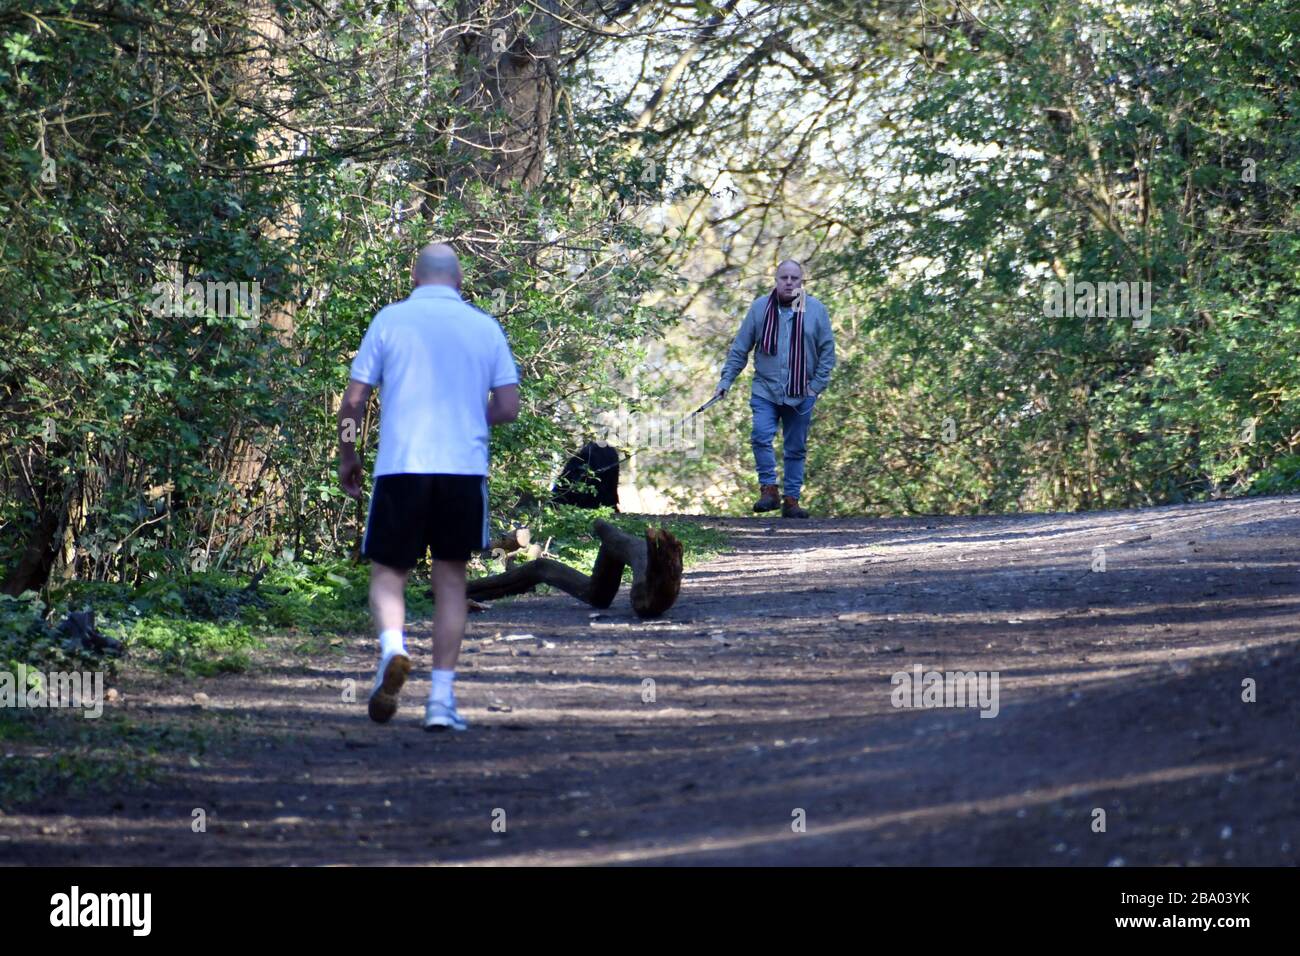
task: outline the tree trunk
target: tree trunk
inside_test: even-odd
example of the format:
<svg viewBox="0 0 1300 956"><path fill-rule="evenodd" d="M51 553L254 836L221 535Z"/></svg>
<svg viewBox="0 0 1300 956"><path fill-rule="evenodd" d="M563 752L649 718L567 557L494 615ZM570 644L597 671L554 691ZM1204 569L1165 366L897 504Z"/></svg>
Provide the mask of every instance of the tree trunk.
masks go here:
<svg viewBox="0 0 1300 956"><path fill-rule="evenodd" d="M457 67L460 81L456 104L468 115L481 118L460 130L452 145L453 164L446 183L447 192L472 205L472 197L464 193L473 182L501 187L516 184L531 190L541 182L558 81L553 61L559 52L565 26L554 14L552 0L545 0L525 8L499 0L460 0L457 17L465 27L458 40Z"/></svg>
<svg viewBox="0 0 1300 956"><path fill-rule="evenodd" d="M39 484L33 505L38 515L28 536L26 545L15 567L5 577L0 592L16 596L28 590L38 591L46 585L56 561L66 522L69 491L58 479L46 476Z"/></svg>

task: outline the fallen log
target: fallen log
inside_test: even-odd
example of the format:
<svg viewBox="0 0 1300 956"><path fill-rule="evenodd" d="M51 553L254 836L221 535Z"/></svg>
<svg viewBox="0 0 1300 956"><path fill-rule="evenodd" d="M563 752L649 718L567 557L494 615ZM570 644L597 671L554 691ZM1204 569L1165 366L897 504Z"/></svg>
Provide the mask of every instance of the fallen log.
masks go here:
<svg viewBox="0 0 1300 956"><path fill-rule="evenodd" d="M531 533L527 527L510 530L491 541L486 549L481 549L480 554L491 554L500 551L507 555L519 550L528 548L531 541Z"/></svg>
<svg viewBox="0 0 1300 956"><path fill-rule="evenodd" d="M656 617L668 610L675 602L680 590L682 567L682 545L673 535L662 529L647 528L643 539L620 530L599 518L592 526L601 543L590 577L551 558L537 558L500 573L467 582L467 597L473 600L491 600L504 596L529 592L540 584L548 584L596 608L608 608L617 594L625 567L631 567L633 574L631 597L634 612L640 617Z"/></svg>

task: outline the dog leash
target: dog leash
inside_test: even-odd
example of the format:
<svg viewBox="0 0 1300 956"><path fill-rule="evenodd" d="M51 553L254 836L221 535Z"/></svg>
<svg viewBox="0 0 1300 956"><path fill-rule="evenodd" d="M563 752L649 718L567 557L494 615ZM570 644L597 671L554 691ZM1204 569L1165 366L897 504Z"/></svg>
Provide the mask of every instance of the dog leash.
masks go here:
<svg viewBox="0 0 1300 956"><path fill-rule="evenodd" d="M669 430L671 432L673 428L684 425L696 416L724 397L724 395L716 395L693 412L671 426ZM617 466L629 460L645 448L635 449L623 457L611 464L598 469L591 468L590 461L586 463L589 470L594 474L599 474Z"/></svg>

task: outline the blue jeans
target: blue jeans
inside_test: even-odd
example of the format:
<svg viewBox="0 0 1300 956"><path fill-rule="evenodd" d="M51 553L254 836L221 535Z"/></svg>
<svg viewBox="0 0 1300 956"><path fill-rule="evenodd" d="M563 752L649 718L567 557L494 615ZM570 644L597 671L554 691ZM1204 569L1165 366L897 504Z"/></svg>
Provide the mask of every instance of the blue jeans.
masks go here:
<svg viewBox="0 0 1300 956"><path fill-rule="evenodd" d="M784 494L795 498L799 497L803 481L806 452L806 443L816 398L808 395L799 406L778 405L762 397L752 395L750 403L753 414L751 441L760 485L777 485L775 456L773 446L778 419L783 427Z"/></svg>

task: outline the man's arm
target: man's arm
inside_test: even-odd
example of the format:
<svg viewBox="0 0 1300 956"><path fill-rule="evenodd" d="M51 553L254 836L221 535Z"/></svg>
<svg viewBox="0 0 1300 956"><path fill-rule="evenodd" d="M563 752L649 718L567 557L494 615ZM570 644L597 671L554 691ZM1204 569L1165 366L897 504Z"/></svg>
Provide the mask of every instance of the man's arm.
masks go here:
<svg viewBox="0 0 1300 956"><path fill-rule="evenodd" d="M351 498L360 498L361 492L362 466L356 447L356 439L372 390L372 385L355 379L351 379L342 399L338 415L339 441L339 477L342 488Z"/></svg>
<svg viewBox="0 0 1300 956"><path fill-rule="evenodd" d="M809 387L815 395L820 396L828 385L831 372L836 364L836 360L833 333L828 313L823 306L816 339L817 354L815 368Z"/></svg>
<svg viewBox="0 0 1300 956"><path fill-rule="evenodd" d="M754 346L756 337L755 326L753 319L754 308L751 306L731 347L715 394L724 394L747 365L750 352Z"/></svg>
<svg viewBox="0 0 1300 956"><path fill-rule="evenodd" d="M491 390L487 410L487 420L490 427L515 421L518 416L520 405L519 390L516 384L503 385Z"/></svg>

